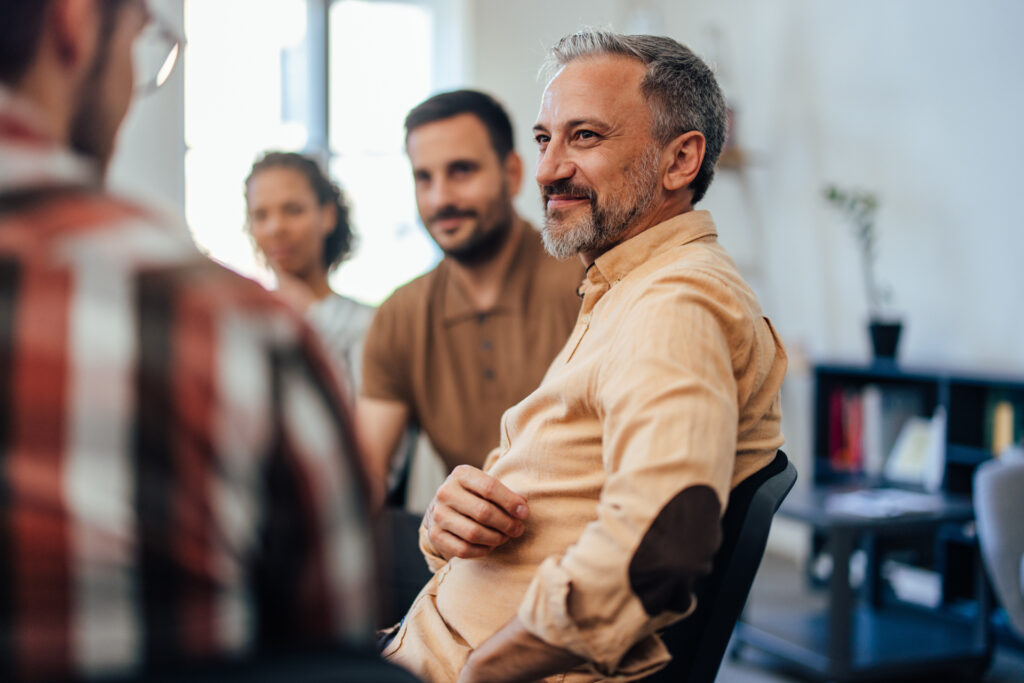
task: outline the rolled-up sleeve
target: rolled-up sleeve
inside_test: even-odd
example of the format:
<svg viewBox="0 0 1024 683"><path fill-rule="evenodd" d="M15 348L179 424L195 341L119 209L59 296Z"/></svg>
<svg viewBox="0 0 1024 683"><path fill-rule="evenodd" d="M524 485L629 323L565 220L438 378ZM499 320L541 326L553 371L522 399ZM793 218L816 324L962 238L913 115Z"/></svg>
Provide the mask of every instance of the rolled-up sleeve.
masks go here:
<svg viewBox="0 0 1024 683"><path fill-rule="evenodd" d="M628 325L620 326L610 347L617 351L599 371L593 397L602 427L602 458L607 475L594 520L564 555L548 558L538 569L517 614L527 629L543 640L581 656L601 675L629 678L645 675L668 659L668 654L653 633L694 610L693 582L709 572L721 538L720 521L730 487L737 440L738 400L732 350L743 335L744 315L738 303L728 300L728 290L707 277L678 275L657 280L636 303Z"/></svg>

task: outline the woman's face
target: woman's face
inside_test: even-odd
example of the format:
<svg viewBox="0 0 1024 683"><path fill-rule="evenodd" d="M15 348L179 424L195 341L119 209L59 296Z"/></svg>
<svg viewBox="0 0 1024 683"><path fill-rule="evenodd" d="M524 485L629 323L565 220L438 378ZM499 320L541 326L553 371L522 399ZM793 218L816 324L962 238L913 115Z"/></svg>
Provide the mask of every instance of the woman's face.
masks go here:
<svg viewBox="0 0 1024 683"><path fill-rule="evenodd" d="M301 172L291 168L279 167L259 171L249 182L247 193L248 228L257 246L271 268L300 278L317 271L323 271L323 241L335 225L335 208L331 205L321 206L310 184Z"/></svg>

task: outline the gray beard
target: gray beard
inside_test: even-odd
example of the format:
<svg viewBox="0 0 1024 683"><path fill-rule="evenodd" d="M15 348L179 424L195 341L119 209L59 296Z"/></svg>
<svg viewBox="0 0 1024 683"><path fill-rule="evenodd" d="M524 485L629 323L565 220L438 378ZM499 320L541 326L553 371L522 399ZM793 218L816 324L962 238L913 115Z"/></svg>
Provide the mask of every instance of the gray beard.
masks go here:
<svg viewBox="0 0 1024 683"><path fill-rule="evenodd" d="M592 196L590 203L590 213L570 223L559 219L556 212L546 211L542 237L545 248L553 257L564 260L583 251L593 252L605 250L612 245L631 228L635 221L652 207L656 192L657 164L660 151L652 144L638 158L626 174L626 179L631 191L628 203L617 203L601 207L596 196Z"/></svg>

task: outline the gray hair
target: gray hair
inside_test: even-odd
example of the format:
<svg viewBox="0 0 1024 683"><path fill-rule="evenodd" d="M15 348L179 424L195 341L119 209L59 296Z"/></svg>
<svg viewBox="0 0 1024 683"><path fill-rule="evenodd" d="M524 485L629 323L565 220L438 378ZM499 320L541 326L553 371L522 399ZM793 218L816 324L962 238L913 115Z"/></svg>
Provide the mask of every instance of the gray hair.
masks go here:
<svg viewBox="0 0 1024 683"><path fill-rule="evenodd" d="M725 100L710 68L688 48L668 37L645 35L624 35L601 29L586 29L564 37L551 49L544 68L549 78L572 61L590 56L617 55L637 60L648 67L640 87L652 114L652 136L658 144L665 145L680 134L694 130L702 133L706 141L705 155L700 170L690 185L694 204L703 197L714 175L714 170L725 141L727 121Z"/></svg>

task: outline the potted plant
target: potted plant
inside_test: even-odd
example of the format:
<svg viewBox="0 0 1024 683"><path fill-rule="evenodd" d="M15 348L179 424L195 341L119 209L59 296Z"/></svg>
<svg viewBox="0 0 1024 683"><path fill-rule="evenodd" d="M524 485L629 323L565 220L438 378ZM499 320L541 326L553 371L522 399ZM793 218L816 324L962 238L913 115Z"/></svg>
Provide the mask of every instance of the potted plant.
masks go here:
<svg viewBox="0 0 1024 683"><path fill-rule="evenodd" d="M860 246L863 277L869 311L869 330L875 357L894 360L902 327L901 322L885 314L891 299L891 289L877 280L875 269L877 253L875 217L878 207L878 199L874 193L861 190L846 191L831 184L824 189L824 197L846 217Z"/></svg>

